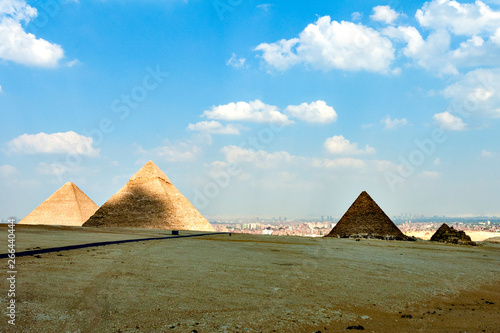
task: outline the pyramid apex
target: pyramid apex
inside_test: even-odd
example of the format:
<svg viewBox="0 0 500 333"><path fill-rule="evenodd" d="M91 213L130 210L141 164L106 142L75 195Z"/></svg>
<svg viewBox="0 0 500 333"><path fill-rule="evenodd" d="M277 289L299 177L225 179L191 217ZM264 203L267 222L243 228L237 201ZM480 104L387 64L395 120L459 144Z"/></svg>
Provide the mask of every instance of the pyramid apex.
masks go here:
<svg viewBox="0 0 500 333"><path fill-rule="evenodd" d="M71 186L76 185L72 182L67 182L63 185L66 186Z"/></svg>
<svg viewBox="0 0 500 333"><path fill-rule="evenodd" d="M169 183L170 183L170 181L168 177L163 172L154 162L150 160L130 178L130 181L135 180L142 178L143 179L147 179L160 178Z"/></svg>
<svg viewBox="0 0 500 333"><path fill-rule="evenodd" d="M370 195L365 191L362 191L359 196L358 196L356 200L363 200L374 201Z"/></svg>

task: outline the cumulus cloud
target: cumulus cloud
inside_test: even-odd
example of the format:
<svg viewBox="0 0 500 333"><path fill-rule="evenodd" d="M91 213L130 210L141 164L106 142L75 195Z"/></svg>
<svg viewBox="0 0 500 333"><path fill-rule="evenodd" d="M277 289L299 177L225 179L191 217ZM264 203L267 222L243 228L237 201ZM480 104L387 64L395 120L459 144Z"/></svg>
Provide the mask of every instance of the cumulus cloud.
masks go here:
<svg viewBox="0 0 500 333"><path fill-rule="evenodd" d="M295 158L294 156L285 151L270 153L263 150L254 151L254 150L242 148L237 146L232 145L223 147L221 151L224 155L227 162L240 164L245 163L251 164L256 167L264 169L278 168L284 165L283 164L292 162Z"/></svg>
<svg viewBox="0 0 500 333"><path fill-rule="evenodd" d="M500 26L496 31L494 35L492 36L491 36L490 40L495 43L495 44L500 45Z"/></svg>
<svg viewBox="0 0 500 333"><path fill-rule="evenodd" d="M299 57L295 52L295 48L301 41L297 38L293 38L289 40L283 39L274 43L263 43L257 46L253 51L262 51L262 57L267 63L269 65L280 71L283 71L288 69L301 61Z"/></svg>
<svg viewBox="0 0 500 333"><path fill-rule="evenodd" d="M203 116L209 119L232 121L241 121L261 123L272 123L282 125L288 125L293 123L293 121L289 120L287 116L280 112L276 106L268 105L258 100L250 102L239 102L235 103L233 102L225 105L213 106L211 110L204 111Z"/></svg>
<svg viewBox="0 0 500 333"><path fill-rule="evenodd" d="M364 149L358 149L357 143L352 143L342 135L338 135L327 139L324 143L324 147L327 152L333 154L355 155L360 154L370 154L375 153L375 149L367 144Z"/></svg>
<svg viewBox="0 0 500 333"><path fill-rule="evenodd" d="M292 105L288 106L285 111L290 115L304 121L312 123L329 123L337 121L337 114L333 107L327 105L324 101L319 100L310 104L304 103L296 106Z"/></svg>
<svg viewBox="0 0 500 333"><path fill-rule="evenodd" d="M391 26L382 30L382 34L390 38L394 43L401 42L407 43L402 50L404 55L412 60L418 66L438 74L438 76L459 74L461 68L469 68L473 66L496 66L500 60L500 11L495 11L479 0L474 3L464 4L448 0L435 0L426 3L415 14L421 30L429 32L425 38L416 27L401 25L397 27Z"/></svg>
<svg viewBox="0 0 500 333"><path fill-rule="evenodd" d="M226 65L235 68L240 68L244 66L246 61L246 59L244 58L238 58L236 54L232 52L232 56L226 61Z"/></svg>
<svg viewBox="0 0 500 333"><path fill-rule="evenodd" d="M147 150L140 146L137 146L137 153L141 155L151 156L152 155L165 160L169 162L191 162L195 160L199 155L202 151L202 147L194 142L192 141L180 141L172 142L169 140L165 140L165 142L162 146Z"/></svg>
<svg viewBox="0 0 500 333"><path fill-rule="evenodd" d="M462 118L457 117L446 111L446 112L439 113L434 115L433 117L440 127L444 129L458 131L464 130L466 128L466 124L464 122Z"/></svg>
<svg viewBox="0 0 500 333"><path fill-rule="evenodd" d="M373 8L373 10L374 14L369 17L374 21L383 22L387 24L392 24L399 16L399 14L394 10L389 7L391 6L377 6Z"/></svg>
<svg viewBox="0 0 500 333"><path fill-rule="evenodd" d="M202 132L210 134L240 135L240 127L232 124L223 125L219 122L215 121L202 121L194 124L189 124L187 128L190 130L195 131Z"/></svg>
<svg viewBox="0 0 500 333"><path fill-rule="evenodd" d="M390 40L375 30L360 24L343 21L339 22L331 20L330 16L322 16L314 24L310 24L299 34L299 38L283 39L274 43L262 43L253 50L262 52L262 57L268 65L278 70L283 71L299 63L303 63L322 70L338 69L352 71L358 71L363 70L375 72L389 72L390 66L394 58L394 49Z"/></svg>
<svg viewBox="0 0 500 333"><path fill-rule="evenodd" d="M93 139L76 133L72 131L67 132L49 134L45 133L31 134L24 134L14 139L7 143L7 151L15 153L35 154L39 153L46 154L52 154L63 153L83 155L91 157L99 156L99 149L93 148Z"/></svg>
<svg viewBox="0 0 500 333"><path fill-rule="evenodd" d="M494 11L482 1L476 1L473 3L466 3L462 4L452 0L433 0L424 4L422 8L417 11L415 16L422 27L433 29L433 30L446 29L452 32L456 35L473 36L485 32L494 33L500 25L500 11Z"/></svg>
<svg viewBox="0 0 500 333"><path fill-rule="evenodd" d="M0 58L29 66L46 67L56 67L61 59L64 57L64 52L61 46L49 42L25 31L22 25L22 21L27 24L38 15L37 10L29 5L24 1L18 0L0 0Z"/></svg>
<svg viewBox="0 0 500 333"><path fill-rule="evenodd" d="M6 164L0 166L0 177L9 178L17 174L18 174L18 170L13 166Z"/></svg>
<svg viewBox="0 0 500 333"><path fill-rule="evenodd" d="M500 118L500 68L494 69L477 69L468 73L461 79L445 88L442 92L443 96L451 100L449 111L462 116L467 117L472 115L481 117L492 118Z"/></svg>
<svg viewBox="0 0 500 333"><path fill-rule="evenodd" d="M386 118L382 119L382 123L385 125L385 129L395 129L408 125L408 123L407 119L404 118L400 119L393 119L388 115L387 114Z"/></svg>
<svg viewBox="0 0 500 333"><path fill-rule="evenodd" d="M363 70L396 75L401 72L401 68L390 68L395 59L396 51L398 56L403 55L415 65L441 76L458 75L461 69L482 66L496 66L500 61L500 11L493 9L482 1L462 4L452 0L434 0L425 3L415 14L418 26L395 25L398 19L406 15L398 13L389 6L377 6L373 8L373 13L370 17L372 21L382 22L390 26L374 29L364 25L345 21L332 21L329 16L319 17L317 21L309 25L295 38L278 40L274 43L262 43L253 50L260 52L263 60L273 69L283 71L300 64L326 71L334 69L349 71ZM353 21L359 20L362 14L355 12L352 17Z"/></svg>
<svg viewBox="0 0 500 333"><path fill-rule="evenodd" d="M405 41L407 46L403 48L403 54L414 61L419 66L430 71L435 71L441 75L453 75L458 74L455 61L450 53L451 36L446 30L432 31L425 40L420 33L415 27L407 26L400 26L398 27L389 27L383 30L383 34L397 41Z"/></svg>

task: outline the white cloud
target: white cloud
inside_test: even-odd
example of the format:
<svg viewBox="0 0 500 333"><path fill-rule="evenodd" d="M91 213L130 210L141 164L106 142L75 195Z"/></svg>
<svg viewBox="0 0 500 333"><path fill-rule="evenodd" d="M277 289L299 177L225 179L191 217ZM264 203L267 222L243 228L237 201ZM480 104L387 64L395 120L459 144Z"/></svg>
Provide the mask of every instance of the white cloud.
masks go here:
<svg viewBox="0 0 500 333"><path fill-rule="evenodd" d="M481 155L481 157L488 158L489 158L493 157L493 153L489 151L485 150L482 150Z"/></svg>
<svg viewBox="0 0 500 333"><path fill-rule="evenodd" d="M359 12L353 12L351 15L352 22L353 21L360 21L363 17L363 13Z"/></svg>
<svg viewBox="0 0 500 333"><path fill-rule="evenodd" d="M274 43L262 43L253 50L262 52L263 59L271 66L278 70L283 71L298 63L302 63L323 70L339 69L353 71L365 70L376 72L389 72L391 63L394 58L394 50L391 41L372 28L350 22L343 21L339 22L331 20L330 16L322 16L314 24L310 24L299 34L299 38L293 38L289 40L284 39Z"/></svg>
<svg viewBox="0 0 500 333"><path fill-rule="evenodd" d="M8 152L31 154L41 153L48 154L60 153L77 154L92 157L99 155L99 149L93 148L93 139L76 133L72 131L67 132L49 134L45 133L31 134L24 134L7 143L7 148Z"/></svg>
<svg viewBox="0 0 500 333"><path fill-rule="evenodd" d="M297 37L289 40L283 39L277 42L269 44L267 43L263 43L257 46L253 51L263 51L262 58L271 66L278 70L283 71L300 62L301 61L299 57L295 52L295 48L300 41Z"/></svg>
<svg viewBox="0 0 500 333"><path fill-rule="evenodd" d="M0 58L29 66L46 67L56 67L61 59L64 57L64 52L60 45L51 43L32 34L24 31L21 22L29 23L32 19L37 17L38 14L36 9L28 5L25 1L17 0L0 0Z"/></svg>
<svg viewBox="0 0 500 333"><path fill-rule="evenodd" d="M467 117L473 115L488 118L500 118L500 68L494 69L476 69L466 74L463 78L447 87L442 92L443 96L451 100L448 110L453 113Z"/></svg>
<svg viewBox="0 0 500 333"><path fill-rule="evenodd" d="M491 36L490 40L495 43L495 44L500 45L500 26L496 31L494 35L492 36Z"/></svg>
<svg viewBox="0 0 500 333"><path fill-rule="evenodd" d="M52 163L49 164L44 162L40 162L36 168L37 173L44 175L48 175L59 176L63 175L71 169L75 169L74 168L70 168L62 164Z"/></svg>
<svg viewBox="0 0 500 333"><path fill-rule="evenodd" d="M425 3L421 9L417 11L416 17L423 31L429 31L428 36L424 38L417 28L410 26L388 27L381 32L395 41L403 41L408 44L403 49L403 54L414 61L416 65L435 73L439 76L446 75L458 75L460 68L468 68L482 66L496 66L500 61L500 11L495 11L481 1L467 4L462 4L455 1L445 0L436 0Z"/></svg>
<svg viewBox="0 0 500 333"><path fill-rule="evenodd" d="M0 93L4 93L2 86L0 84Z"/></svg>
<svg viewBox="0 0 500 333"><path fill-rule="evenodd" d="M240 127L232 124L223 125L219 122L215 121L203 121L193 124L189 124L187 128L190 130L202 132L210 134L217 134L236 135L240 135Z"/></svg>
<svg viewBox="0 0 500 333"><path fill-rule="evenodd" d="M436 166L441 164L441 161L439 157L436 157L433 162Z"/></svg>
<svg viewBox="0 0 500 333"><path fill-rule="evenodd" d="M17 174L18 174L18 170L14 167L10 165L6 164L0 166L0 176L5 178L9 178Z"/></svg>
<svg viewBox="0 0 500 333"><path fill-rule="evenodd" d="M281 113L277 107L265 104L259 100L256 100L248 103L244 102L230 103L225 105L213 106L211 110L204 111L203 116L209 119L232 121L242 121L262 123L271 123L283 125L288 125L293 123L293 121L289 120L287 116Z"/></svg>
<svg viewBox="0 0 500 333"><path fill-rule="evenodd" d="M395 129L408 125L408 123L407 119L404 118L400 119L391 119L391 118L388 114L381 122L385 125L385 129Z"/></svg>
<svg viewBox="0 0 500 333"><path fill-rule="evenodd" d="M500 25L500 12L492 10L488 5L481 1L475 1L475 3L466 3L462 4L452 0L433 0L435 1L426 2L422 8L417 11L415 16L422 27L433 29L433 30L446 29L457 35L471 36L486 32L490 33L494 33Z"/></svg>
<svg viewBox="0 0 500 333"><path fill-rule="evenodd" d="M352 143L342 135L338 135L327 139L324 143L324 147L328 153L335 154L355 155L358 154L370 154L375 153L375 149L366 144L365 149L358 149L357 143Z"/></svg>
<svg viewBox="0 0 500 333"><path fill-rule="evenodd" d="M310 104L304 103L296 106L292 105L288 106L285 111L292 116L304 121L312 123L329 123L337 121L337 114L333 108L333 107L327 105L324 101L319 100Z"/></svg>
<svg viewBox="0 0 500 333"><path fill-rule="evenodd" d="M369 17L374 21L384 22L384 23L388 24L392 24L399 16L399 14L394 10L389 7L391 6L377 6L373 8L373 10L374 14Z"/></svg>
<svg viewBox="0 0 500 333"><path fill-rule="evenodd" d="M457 117L446 111L446 112L439 113L434 115L433 117L440 127L444 129L457 131L464 130L466 126L466 125L461 118Z"/></svg>
<svg viewBox="0 0 500 333"><path fill-rule="evenodd" d="M295 158L294 156L285 151L270 153L263 150L254 151L254 150L242 148L237 146L232 145L223 147L221 151L224 155L227 162L240 164L245 163L251 164L256 167L264 169L279 168L284 164L292 162Z"/></svg>
<svg viewBox="0 0 500 333"><path fill-rule="evenodd" d="M415 61L417 65L430 71L436 72L440 75L455 75L459 73L456 67L456 62L450 51L451 37L446 30L432 31L425 41L418 30L414 27L398 26L400 27L389 27L383 30L383 34L397 41L403 41L408 44L403 49L403 54L407 57Z"/></svg>
<svg viewBox="0 0 500 333"><path fill-rule="evenodd" d="M12 18L19 22L23 21L28 22L33 18L37 17L38 14L36 9L28 5L25 1L21 0L0 0L0 17L2 18L7 16Z"/></svg>
<svg viewBox="0 0 500 333"><path fill-rule="evenodd" d="M233 52L231 58L226 61L226 65L235 68L240 68L244 66L246 61L246 59L244 58L238 58L236 54L234 53Z"/></svg>
<svg viewBox="0 0 500 333"><path fill-rule="evenodd" d="M152 155L163 159L170 162L193 162L202 151L201 146L191 141L183 141L171 142L166 139L164 145L155 148L150 150L144 150L141 146L137 145L137 152L142 155L150 156Z"/></svg>

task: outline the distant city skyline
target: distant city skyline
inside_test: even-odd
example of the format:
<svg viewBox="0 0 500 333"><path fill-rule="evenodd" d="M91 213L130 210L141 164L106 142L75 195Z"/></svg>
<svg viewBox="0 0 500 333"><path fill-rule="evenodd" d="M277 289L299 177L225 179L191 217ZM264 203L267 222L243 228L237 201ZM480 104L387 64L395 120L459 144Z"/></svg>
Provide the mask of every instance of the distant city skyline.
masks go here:
<svg viewBox="0 0 500 333"><path fill-rule="evenodd" d="M72 181L99 206L119 190L136 171L149 160L153 160L203 215L272 216L341 216L365 189L390 217L409 211L428 216L500 216L500 4L497 0L471 1L320 1L294 2L279 0L271 2L180 1L56 1L0 0L0 112L3 126L0 135L0 218L23 218L67 181Z"/></svg>

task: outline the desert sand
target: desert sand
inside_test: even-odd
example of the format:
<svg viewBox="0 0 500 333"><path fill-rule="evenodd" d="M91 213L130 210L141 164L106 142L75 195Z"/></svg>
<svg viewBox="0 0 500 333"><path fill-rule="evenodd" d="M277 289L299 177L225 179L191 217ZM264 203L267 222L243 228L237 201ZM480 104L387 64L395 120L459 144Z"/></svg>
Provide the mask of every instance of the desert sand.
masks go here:
<svg viewBox="0 0 500 333"><path fill-rule="evenodd" d="M424 242L293 237L232 234L221 234L200 237L145 241L50 253L17 258L17 292L18 312L16 332L352 332L348 327L361 327L370 332L500 332L500 243L485 242L476 247ZM31 226L17 225L16 237L18 251L100 241L166 236L171 232L164 230ZM0 238L6 239L7 227L1 226ZM10 332L4 317L0 330ZM0 279L1 290L6 290L6 280ZM0 296L1 307L5 307L5 293ZM192 231L180 231L180 235L197 234Z"/></svg>

